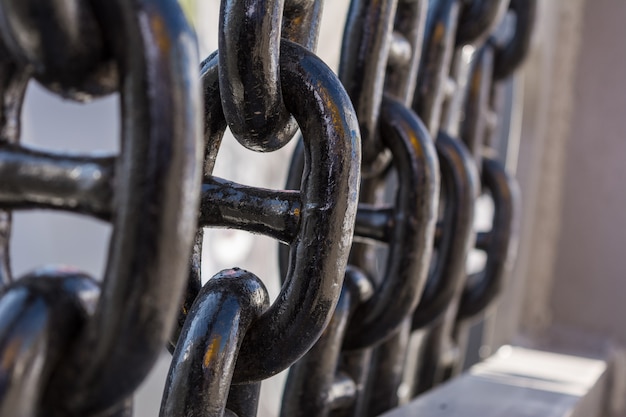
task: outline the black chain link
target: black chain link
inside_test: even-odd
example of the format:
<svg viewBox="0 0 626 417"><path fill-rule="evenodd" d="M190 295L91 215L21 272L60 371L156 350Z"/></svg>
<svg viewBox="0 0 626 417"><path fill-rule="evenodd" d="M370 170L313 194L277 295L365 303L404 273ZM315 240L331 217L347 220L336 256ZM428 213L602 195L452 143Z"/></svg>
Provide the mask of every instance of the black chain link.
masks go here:
<svg viewBox="0 0 626 417"><path fill-rule="evenodd" d="M537 0L351 0L344 36L338 77L315 55L323 0L222 0L218 27L219 49L202 62L198 78L195 37L175 0L0 0L0 271L0 416L132 416L132 396L167 344L173 356L161 405L161 416L256 416L261 381L291 367L282 401L281 416L377 416L456 374L462 368L467 322L487 311L501 290L515 254L518 196L516 182L506 171L493 139L499 119L508 110L498 107L498 89L522 63L530 44ZM105 156L53 154L20 146L20 114L26 87L31 77L58 95L80 101L120 91L122 128L120 155ZM12 211L39 208L78 212L113 223L106 273L101 284L79 271L50 266L15 280L11 274L9 250ZM219 272L203 286L201 274L203 228L234 228L268 236L280 242L281 292L271 305L263 282L253 274L236 268ZM212 175L226 127L245 148L268 153L286 145L301 130L284 191L245 186ZM478 195L489 195L495 205L491 231L476 233L473 225ZM471 248L487 253L484 270L468 275L466 265Z"/></svg>

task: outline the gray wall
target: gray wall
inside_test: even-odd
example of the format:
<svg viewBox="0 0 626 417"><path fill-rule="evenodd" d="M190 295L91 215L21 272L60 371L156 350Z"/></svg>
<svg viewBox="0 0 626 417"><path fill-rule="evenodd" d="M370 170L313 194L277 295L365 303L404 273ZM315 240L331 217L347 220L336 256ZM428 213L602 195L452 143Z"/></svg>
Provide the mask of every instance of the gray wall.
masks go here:
<svg viewBox="0 0 626 417"><path fill-rule="evenodd" d="M626 2L617 0L588 0L584 10L582 40L573 90L574 109L565 160L561 217L561 235L554 273L555 281L551 299L555 321L579 326L609 335L622 345L626 345L626 212Z"/></svg>

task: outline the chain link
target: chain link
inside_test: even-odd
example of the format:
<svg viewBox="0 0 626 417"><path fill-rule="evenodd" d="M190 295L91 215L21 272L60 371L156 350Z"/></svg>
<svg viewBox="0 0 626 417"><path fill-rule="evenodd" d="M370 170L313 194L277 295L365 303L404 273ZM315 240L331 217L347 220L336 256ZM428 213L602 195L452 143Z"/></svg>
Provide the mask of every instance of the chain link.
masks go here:
<svg viewBox="0 0 626 417"><path fill-rule="evenodd" d="M132 416L132 396L166 345L173 356L161 405L160 416L256 416L261 381L291 367L282 399L281 416L375 416L401 404L459 372L463 365L467 322L486 313L501 290L515 255L519 198L515 179L506 171L494 139L497 123L507 110L498 105L498 89L522 63L530 43L537 0L351 0L345 29L338 77L316 55L323 0L221 0L218 30L219 49L197 66L195 37L176 0L0 0L0 286L0 416ZM56 154L20 146L20 115L26 87L32 78L59 96L82 101L119 91L122 104L121 154L105 156ZM71 269L50 266L14 280L10 269L11 212L36 208L68 211L98 218L114 225L103 282ZM234 228L268 236L280 242L281 292L272 304L262 281L252 273L236 268L219 272L203 285L201 275L203 228ZM271 152L296 139L285 190L260 189L213 176L213 170L227 126L241 145L256 152ZM489 196L495 204L491 230L477 233L473 225L480 194ZM482 271L467 274L467 260L470 250L484 251L488 260Z"/></svg>

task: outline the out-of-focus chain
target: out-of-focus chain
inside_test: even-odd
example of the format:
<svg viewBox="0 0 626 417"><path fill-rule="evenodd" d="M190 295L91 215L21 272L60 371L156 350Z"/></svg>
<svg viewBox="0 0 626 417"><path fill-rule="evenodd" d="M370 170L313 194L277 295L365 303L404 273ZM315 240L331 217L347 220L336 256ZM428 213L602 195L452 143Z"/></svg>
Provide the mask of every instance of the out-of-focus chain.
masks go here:
<svg viewBox="0 0 626 417"><path fill-rule="evenodd" d="M7 416L128 415L133 393L151 369L170 334L185 283L185 270L192 243L200 185L201 114L199 104L199 86L193 65L197 61L195 37L175 1L74 1L6 1L0 2L0 69L2 80L2 136L0 140L0 206L4 209L2 225L3 294L0 300L0 355L5 359L0 370L0 415ZM109 157L57 154L19 146L20 109L28 79L34 77L46 87L66 97L81 100L117 90L122 97L120 153ZM14 280L9 267L10 212L17 209L47 208L81 213L112 222L113 228L104 276L100 285L84 273L67 267L50 267L36 271L23 278Z"/></svg>
<svg viewBox="0 0 626 417"><path fill-rule="evenodd" d="M456 87L444 100L442 123L440 131L463 142L466 148L463 166L469 166L468 156L474 160L476 169L480 174L479 192L490 197L493 207L490 231L477 233L471 229L472 247L485 253L486 261L482 270L468 275L463 265L449 276L455 283L443 308L426 327L426 339L415 380L414 393L420 393L463 370L470 321L482 316L493 303L499 293L515 259L519 198L516 181L504 168L505 155L498 154L495 137L499 122L512 112L521 110L496 106L503 82L507 82L526 56L530 44L536 5L535 1L512 0L498 2L483 1L482 14L494 17L487 30L471 39L466 36L462 24L458 28L450 72L450 83ZM469 215L472 209L470 205L462 204L456 209ZM446 229L442 229L440 237L444 243ZM457 234L450 244L459 240ZM474 13L481 9L475 6ZM488 20L476 19L482 23ZM422 319L421 325L428 324Z"/></svg>

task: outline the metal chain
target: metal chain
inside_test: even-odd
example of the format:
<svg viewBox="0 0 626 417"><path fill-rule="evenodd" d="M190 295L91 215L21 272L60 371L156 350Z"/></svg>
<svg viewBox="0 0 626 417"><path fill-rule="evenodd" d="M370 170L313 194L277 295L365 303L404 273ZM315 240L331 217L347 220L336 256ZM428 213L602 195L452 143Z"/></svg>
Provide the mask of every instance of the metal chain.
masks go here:
<svg viewBox="0 0 626 417"><path fill-rule="evenodd" d="M537 0L351 0L345 29L338 77L315 55L323 0L222 0L218 27L219 49L197 66L196 39L176 0L0 0L0 357L0 416L132 416L132 395L167 344L173 356L161 405L160 416L256 416L261 382L291 366L281 407L281 416L376 416L409 400L462 370L469 321L484 314L501 290L514 257L517 221L518 187L496 151L496 125L507 109L499 107L498 90L522 63L530 44ZM58 95L80 102L119 91L122 104L121 154L106 156L53 154L20 146L20 115L26 87L32 78ZM12 211L38 208L63 210L99 218L114 225L102 283L78 270L49 266L17 279L12 276L9 253ZM201 273L203 229L207 227L236 228L279 240L282 290L272 304L260 278L237 268L221 271L202 285ZM227 126L241 145L258 152L271 152L297 139L285 190L260 189L213 176L213 170ZM489 195L495 205L491 231L476 233L473 225L479 194ZM471 248L487 253L484 270L468 275L466 265Z"/></svg>
<svg viewBox="0 0 626 417"><path fill-rule="evenodd" d="M211 339L201 352L213 352L212 357L183 354L199 340L186 338L177 344L166 392L179 392L188 388L189 379L204 378L202 397L216 392L210 386L220 386L221 398L204 397L208 401L226 406L240 416L254 414L255 407L242 408L241 401L229 399L232 394L238 399L258 396L258 382L286 369L311 348L328 324L340 294L354 223L360 166L360 144L356 119L348 97L335 76L318 58L304 47L284 39L280 45L280 85L285 107L302 129L306 176L297 192L283 192L255 189L212 177L212 168L226 124L226 106L215 105L230 89L222 90L228 70L220 70L224 62L219 53L213 55L203 63L202 70L207 114L205 180L202 196L200 226L218 226L240 228L274 237L290 245L289 270L277 300L243 333L236 350L227 353L238 365L227 370L217 362L226 353L210 345ZM162 415L184 415L202 409L202 402L188 400L182 408L175 405L180 395L174 394L163 399ZM190 275L197 282L190 284L183 311L191 299L196 298L190 311L203 300L203 293L189 296L199 288L199 274L195 272ZM305 36L295 32L294 37L308 45L315 44L317 24L314 16L304 20L311 23L311 34ZM302 16L319 14L322 5L310 3L294 9ZM272 150L272 145L265 144L250 148L264 151ZM204 363L201 375L195 376L199 371L192 363ZM214 369L219 369L224 378L215 379ZM271 74L259 73L260 78L271 79ZM257 6L249 5L251 10L262 10ZM220 334L218 338L227 338L229 334ZM232 380L234 389L227 389ZM197 270L199 263L195 261L193 267ZM259 122L268 123L263 117ZM184 326L181 335L186 335Z"/></svg>
<svg viewBox="0 0 626 417"><path fill-rule="evenodd" d="M417 394L462 371L468 335L469 320L485 312L500 292L503 280L507 276L514 258L518 204L519 199L515 180L506 173L503 163L495 158L489 150L497 121L498 113L490 108L490 102L497 79L493 70L495 64L493 51L502 46L495 46L495 38L491 36L482 42L457 45L453 70L457 85L463 87L451 101L464 104L465 122L460 126L458 117L452 124L448 116L448 125L456 133L461 132L461 138L468 147L468 151L473 154L477 169L482 172L482 192L489 192L494 204L492 232L476 234L476 248L486 252L487 260L483 271L470 275L460 274L464 282L447 305L444 317L428 329L420 369L415 377L418 382L414 389ZM510 62L502 62L503 67L509 67L511 71L519 65L528 48L535 5L535 0L523 1L511 1L508 5L509 12L516 13L515 27L506 47L510 57ZM460 112L451 102L448 106L448 112ZM500 52L501 60L509 60ZM462 101L457 98L462 94Z"/></svg>
<svg viewBox="0 0 626 417"><path fill-rule="evenodd" d="M125 414L132 394L151 369L170 333L179 299L185 284L184 272L193 234L200 176L200 115L197 100L199 89L188 63L196 60L194 36L175 2L149 1L133 4L121 1L94 2L93 14L108 33L100 35L107 43L119 75L119 89L123 105L121 154L110 158L76 157L29 150L12 144L18 136L2 138L0 170L3 180L0 194L3 207L13 209L44 207L78 212L110 220L113 226L107 265L96 307L85 313L74 310L74 326L51 341L50 348L37 351L38 366L14 367L3 375L7 383L2 385L0 400L9 415L60 415ZM81 297L82 289L77 285L53 284L52 276L62 278L68 274L64 269L52 268L34 274L31 281L9 283L0 302L4 311L15 312L23 308L14 304L14 293L30 283L24 302L31 303L28 294L31 288L50 303L50 308L36 311L32 315L4 314L0 334L3 358L20 343L30 340L45 340L46 335L57 332L53 324L69 313L68 297ZM38 51L52 53L42 44L22 44L27 61L8 51L2 58L2 66L8 76L16 66L27 74L47 73L47 67L40 67ZM14 91L17 82L24 84L18 72L13 72L14 78L7 83L13 93L4 114L19 118L17 101L24 95ZM0 11L7 23L31 16L17 13L18 2L2 2ZM90 89L83 89L83 78L77 76L76 83L67 86L70 96L90 94ZM16 387L29 402L30 411L19 409L26 401L12 403ZM59 16L65 10L71 10L71 2L54 2ZM64 30L63 22L51 18L49 30ZM15 326L22 327L23 338L12 337ZM67 297L59 297L59 285L67 292ZM27 2L18 6L29 7L37 2ZM73 65L69 62L60 62L60 67ZM16 121L4 119L6 126ZM77 280L85 274L73 273ZM175 37L181 42L168 42Z"/></svg>

